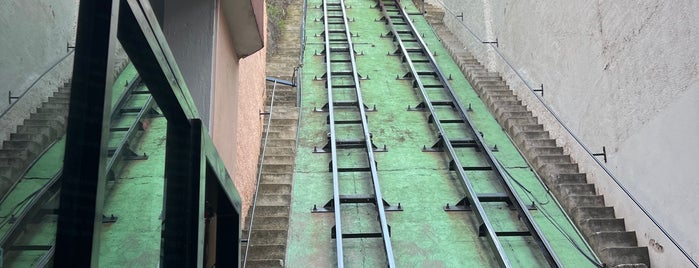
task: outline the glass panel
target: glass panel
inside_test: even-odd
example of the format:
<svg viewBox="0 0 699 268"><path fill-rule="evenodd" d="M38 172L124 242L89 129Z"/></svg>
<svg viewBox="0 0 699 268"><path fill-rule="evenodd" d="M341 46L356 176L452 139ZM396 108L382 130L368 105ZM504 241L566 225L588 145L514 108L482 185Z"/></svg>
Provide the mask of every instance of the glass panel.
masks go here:
<svg viewBox="0 0 699 268"><path fill-rule="evenodd" d="M0 15L8 26L0 30L6 42L0 42L0 63L0 81L4 81L0 93L4 101L0 101L0 138L2 145L0 152L0 246L2 250L2 267L33 267L49 261L52 247L55 241L56 225L56 211L58 204L58 180L64 159L66 119L69 103L74 52L75 26L77 21L78 1L31 1L11 0L4 3Z"/></svg>
<svg viewBox="0 0 699 268"><path fill-rule="evenodd" d="M112 113L110 129L109 150L107 184L103 211L104 217L100 238L99 264L105 267L157 267L160 259L160 250L164 184L165 144L167 128L167 120L162 116L146 86L141 80L134 66L129 64L119 75L114 84L112 95Z"/></svg>

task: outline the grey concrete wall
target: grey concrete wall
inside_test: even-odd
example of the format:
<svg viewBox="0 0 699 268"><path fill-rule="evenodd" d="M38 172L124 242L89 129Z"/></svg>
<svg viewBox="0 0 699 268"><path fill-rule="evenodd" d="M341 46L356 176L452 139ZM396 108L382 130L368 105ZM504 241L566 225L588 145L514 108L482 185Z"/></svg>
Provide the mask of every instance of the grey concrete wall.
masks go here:
<svg viewBox="0 0 699 268"><path fill-rule="evenodd" d="M216 1L193 0L173 0L163 2L164 13L163 31L189 89L192 97L203 121L209 129L211 126L210 118L211 112L211 92L213 85L213 61L215 9Z"/></svg>
<svg viewBox="0 0 699 268"><path fill-rule="evenodd" d="M640 244L648 246L653 264L660 267L682 267L687 265L685 259L662 234L596 165L564 130L528 90L524 81L532 87L544 84L546 102L560 117L592 150L599 151L605 145L610 158L607 165L627 188L668 231L693 255L699 256L699 237L693 229L699 222L699 214L692 204L698 201L699 141L693 137L699 128L699 107L699 23L699 4L694 1L634 1L628 0L606 1L540 1L434 0L429 2L446 6L445 22L459 37L470 51L492 70L500 72L515 91L565 147L606 197L607 204L615 206L618 216L626 218L627 228L637 231ZM496 38L499 42L497 49L514 69L510 68L491 46L478 41L492 41ZM473 37L463 24L467 25L477 37ZM464 15L463 20L456 18L462 11ZM514 70L522 76L522 81Z"/></svg>
<svg viewBox="0 0 699 268"><path fill-rule="evenodd" d="M75 0L37 0L33 1L13 0L3 1L0 5L0 33L1 38L0 45L0 113L5 112L10 106L7 98L11 90L13 96L20 95L46 71L68 54L67 44L74 45L75 29L75 24L77 20L77 5ZM52 92L69 79L72 68L72 57L68 57L36 83L31 90L0 119L0 141L8 138L10 133L15 131L16 125L26 118L33 109L48 98Z"/></svg>

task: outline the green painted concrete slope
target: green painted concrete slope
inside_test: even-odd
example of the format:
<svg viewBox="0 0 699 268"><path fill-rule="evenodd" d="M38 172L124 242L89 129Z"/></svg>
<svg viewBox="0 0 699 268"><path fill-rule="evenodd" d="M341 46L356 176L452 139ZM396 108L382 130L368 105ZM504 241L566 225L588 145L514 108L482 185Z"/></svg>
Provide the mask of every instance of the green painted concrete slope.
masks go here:
<svg viewBox="0 0 699 268"><path fill-rule="evenodd" d="M379 37L389 31L383 22L375 22L380 16L379 10L372 8L376 2L369 0L348 0L348 17L356 19L350 25L351 32L360 35L353 38L357 52L365 53L357 58L360 75L371 77L361 83L365 104L371 107L375 104L378 111L369 113L369 126L377 146L387 145L388 152L376 153L382 191L385 200L393 205L401 204L405 211L388 213L388 220L391 230L394 254L399 267L491 267L497 264L485 238L478 236L476 216L471 212L444 212L443 206L448 203L453 204L464 196L463 188L450 171L443 153L421 151L423 146L430 146L437 141L436 130L427 123L427 115L422 112L408 112L405 108L418 104L421 100L408 81L395 79L408 71L398 57L385 55L396 49L391 39ZM307 39L303 71L304 75L300 127L287 256L287 267L331 267L336 265L335 241L331 237L331 229L334 224L333 213L310 213L313 205L322 206L332 197L332 178L328 170L329 154L312 153L314 146L321 147L327 142L328 126L326 122L327 113L312 112L313 107L321 107L328 101L323 81L313 81L312 77L324 75L325 69L324 58L313 54L323 50L323 40L319 35L323 30L323 24L314 20L322 17L322 9L314 8L320 1L311 1L309 5L306 31ZM436 57L443 72L453 75L452 85L463 102L472 106L473 111L470 115L490 146L497 145L499 149L496 156L523 187L518 190L524 201L537 204L540 209L530 211L565 265L571 267L589 266L589 262L543 214L542 210L548 212L555 223L583 248L584 244L569 222L485 107L421 16L413 16L416 24ZM345 265L349 267L381 267L386 265L380 239L367 238L363 239L344 239ZM534 267L547 266L542 256L531 249L535 243L529 238L503 238L503 243L513 265L520 267ZM342 205L343 225L350 231L378 231L375 214L371 205ZM340 194L366 193L371 186L369 176L359 173L340 173ZM487 209L494 226L502 230L519 227L508 220L512 214L505 205L488 205ZM467 172L478 192L497 192L499 187L493 184L490 177L477 172ZM462 162L477 163L479 159L464 152ZM351 154L338 156L345 161L364 162ZM410 11L417 11L410 5Z"/></svg>

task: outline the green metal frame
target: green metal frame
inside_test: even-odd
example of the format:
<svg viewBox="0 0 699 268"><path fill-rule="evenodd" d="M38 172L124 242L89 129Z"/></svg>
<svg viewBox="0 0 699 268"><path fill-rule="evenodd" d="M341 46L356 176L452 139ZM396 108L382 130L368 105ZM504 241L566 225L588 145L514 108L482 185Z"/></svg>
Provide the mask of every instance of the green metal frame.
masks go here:
<svg viewBox="0 0 699 268"><path fill-rule="evenodd" d="M61 191L54 267L78 267L99 266L99 236L102 206L104 201L104 177L96 173L105 164L106 146L102 139L108 117L103 109L110 101L109 87L105 87L110 79L110 62L116 35L168 121L165 169L165 200L161 252L161 267L203 267L206 257L204 252L216 252L216 267L237 267L239 263L240 219L241 199L202 122L149 2L145 0L122 0L117 1L81 1L76 46L76 64L73 77L74 85L68 122L66 155L64 165L63 187ZM226 227L217 229L213 244L205 238L205 218L215 217L217 225ZM206 249L206 245L217 245L215 250Z"/></svg>

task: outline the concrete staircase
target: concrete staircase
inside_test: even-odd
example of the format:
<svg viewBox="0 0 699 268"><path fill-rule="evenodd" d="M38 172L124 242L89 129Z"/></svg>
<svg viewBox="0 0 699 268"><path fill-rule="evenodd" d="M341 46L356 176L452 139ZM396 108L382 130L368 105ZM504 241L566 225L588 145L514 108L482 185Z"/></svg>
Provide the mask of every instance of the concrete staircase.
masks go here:
<svg viewBox="0 0 699 268"><path fill-rule="evenodd" d="M586 174L580 172L577 164L573 162L570 156L565 154L563 148L557 145L556 139L551 136L513 92L498 73L488 71L475 57L465 50L459 40L455 38L443 23L444 10L428 4L426 18L461 69L467 79L488 107L490 111L507 132L524 155L564 207L603 263L612 267L651 267L647 247L638 247L635 231L626 231L624 219L616 218L613 207L605 206L604 197L597 193L594 184L587 183Z"/></svg>
<svg viewBox="0 0 699 268"><path fill-rule="evenodd" d="M28 118L24 120L23 124L18 126L16 132L10 135L10 139L2 142L2 149L0 149L0 197L2 197L10 191L14 184L18 182L39 156L65 133L69 102L71 84L65 84L46 101L34 112Z"/></svg>
<svg viewBox="0 0 699 268"><path fill-rule="evenodd" d="M293 176L296 147L296 137L299 111L296 106L297 98L297 88L277 84L274 99L274 106L270 108L273 87L273 83L269 82L267 89L266 112L272 111L270 125L265 125L265 133L261 136L268 137L261 168L262 175L258 190L258 198L254 210L254 216L247 260L246 267L284 267L285 265ZM300 52L299 37L300 30L299 25L302 15L302 3L298 0L292 0L288 7L285 28L278 43L277 53L268 58L267 75L289 81L293 80L294 68L298 66L298 60ZM247 215L244 228L249 227L250 215ZM247 238L249 230L243 229L243 237Z"/></svg>

